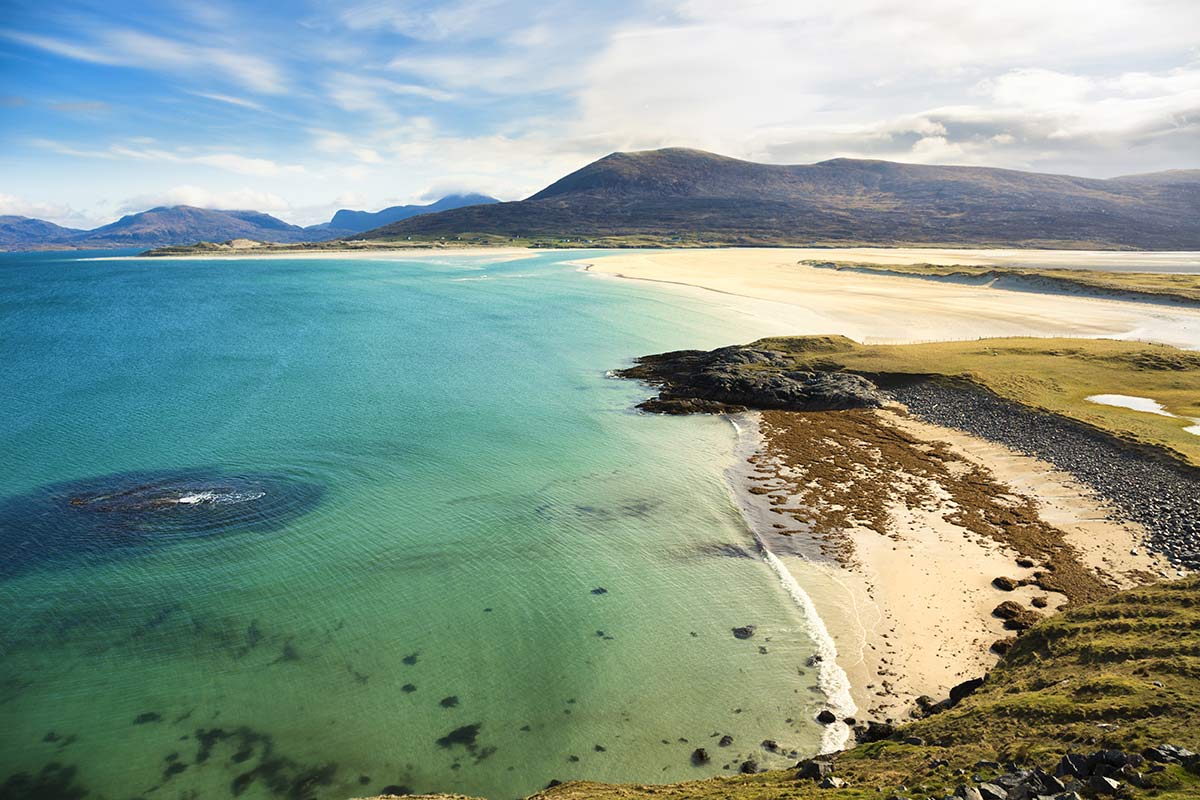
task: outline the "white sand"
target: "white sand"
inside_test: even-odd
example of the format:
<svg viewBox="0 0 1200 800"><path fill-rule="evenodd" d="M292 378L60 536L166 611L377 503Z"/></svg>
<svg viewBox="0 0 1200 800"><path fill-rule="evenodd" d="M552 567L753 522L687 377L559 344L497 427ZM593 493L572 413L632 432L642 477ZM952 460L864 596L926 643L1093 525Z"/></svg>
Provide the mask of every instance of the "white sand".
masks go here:
<svg viewBox="0 0 1200 800"><path fill-rule="evenodd" d="M726 306L747 320L747 338L785 331L792 334L842 334L866 344L982 338L993 336L1057 336L1102 337L1154 341L1200 350L1200 309L1159 305L1073 295L1018 292L892 276L818 269L799 265L800 260L815 257L859 257L859 250L738 249L734 250L684 250L613 254L590 258L593 273L672 284ZM887 263L913 263L928 260L931 251L917 249L876 251L864 249L862 253ZM1082 259L1086 255L1070 251L1036 251L1038 259ZM963 253L986 253L993 263L995 251L935 251L952 253L959 264ZM1125 259L1158 257L1165 254L1119 254Z"/></svg>

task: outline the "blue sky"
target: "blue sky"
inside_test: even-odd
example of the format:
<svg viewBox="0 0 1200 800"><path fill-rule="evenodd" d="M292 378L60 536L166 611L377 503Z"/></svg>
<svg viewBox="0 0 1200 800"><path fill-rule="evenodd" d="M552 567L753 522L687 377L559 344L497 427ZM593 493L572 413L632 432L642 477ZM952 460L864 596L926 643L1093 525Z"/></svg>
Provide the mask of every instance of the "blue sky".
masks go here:
<svg viewBox="0 0 1200 800"><path fill-rule="evenodd" d="M1200 166L1200 5L1193 0L1010 0L1000 3L879 0L635 0L599 3L460 0L450 2L246 3L204 2L107 3L5 1L0 23L0 211L90 227L154 205L174 203L260 209L300 224L324 221L339 207L372 209L468 189L515 200L611 150L684 145L775 163L804 163L837 156L987 165L1098 176Z"/></svg>

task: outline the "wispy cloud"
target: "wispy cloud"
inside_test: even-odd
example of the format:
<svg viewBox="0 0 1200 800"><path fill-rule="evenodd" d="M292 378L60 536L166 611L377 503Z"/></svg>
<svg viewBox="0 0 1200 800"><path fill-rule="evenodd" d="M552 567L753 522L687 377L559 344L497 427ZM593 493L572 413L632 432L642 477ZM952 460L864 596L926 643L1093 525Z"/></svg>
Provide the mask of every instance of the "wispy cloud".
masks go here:
<svg viewBox="0 0 1200 800"><path fill-rule="evenodd" d="M149 147L143 142L132 141L128 144L113 144L103 150L86 150L53 140L35 139L32 143L39 147L67 156L98 159L122 159L183 164L199 164L239 174L261 177L273 177L282 175L304 173L304 165L294 164L282 164L269 159L248 157L234 153L213 153L193 154L176 150Z"/></svg>
<svg viewBox="0 0 1200 800"><path fill-rule="evenodd" d="M212 46L192 44L178 39L171 39L125 28L107 27L88 33L86 42L73 41L62 38L11 30L0 32L2 36L12 41L57 55L90 63L182 73L193 73L204 70L216 70L245 88L259 93L276 94L286 90L281 69L263 57Z"/></svg>

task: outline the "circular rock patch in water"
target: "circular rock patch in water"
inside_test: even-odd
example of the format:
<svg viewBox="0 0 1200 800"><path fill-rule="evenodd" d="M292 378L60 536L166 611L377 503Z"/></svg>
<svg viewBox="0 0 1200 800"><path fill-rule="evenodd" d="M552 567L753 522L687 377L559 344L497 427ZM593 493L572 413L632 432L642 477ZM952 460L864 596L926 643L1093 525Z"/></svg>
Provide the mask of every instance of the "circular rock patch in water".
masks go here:
<svg viewBox="0 0 1200 800"><path fill-rule="evenodd" d="M180 541L243 532L270 532L313 509L321 501L322 487L307 479L282 473L228 473L215 469L182 470L114 474L46 485L20 495L0 499L0 577L7 577L53 562L124 553L165 546Z"/></svg>

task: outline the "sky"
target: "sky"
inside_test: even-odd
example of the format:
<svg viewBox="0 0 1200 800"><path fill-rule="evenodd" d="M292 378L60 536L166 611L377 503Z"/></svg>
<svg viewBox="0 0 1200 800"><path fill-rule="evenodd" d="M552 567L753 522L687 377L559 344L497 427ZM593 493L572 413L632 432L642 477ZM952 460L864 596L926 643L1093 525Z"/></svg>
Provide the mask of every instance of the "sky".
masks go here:
<svg viewBox="0 0 1200 800"><path fill-rule="evenodd" d="M376 209L469 190L517 200L609 152L684 145L769 163L806 163L847 156L925 163L980 165L1098 177L1200 166L1200 1L1192 0L620 0L566 2L513 0L292 2L0 0L0 213L32 216L75 227L92 227L159 204L258 209L299 225L327 221L337 208Z"/></svg>

